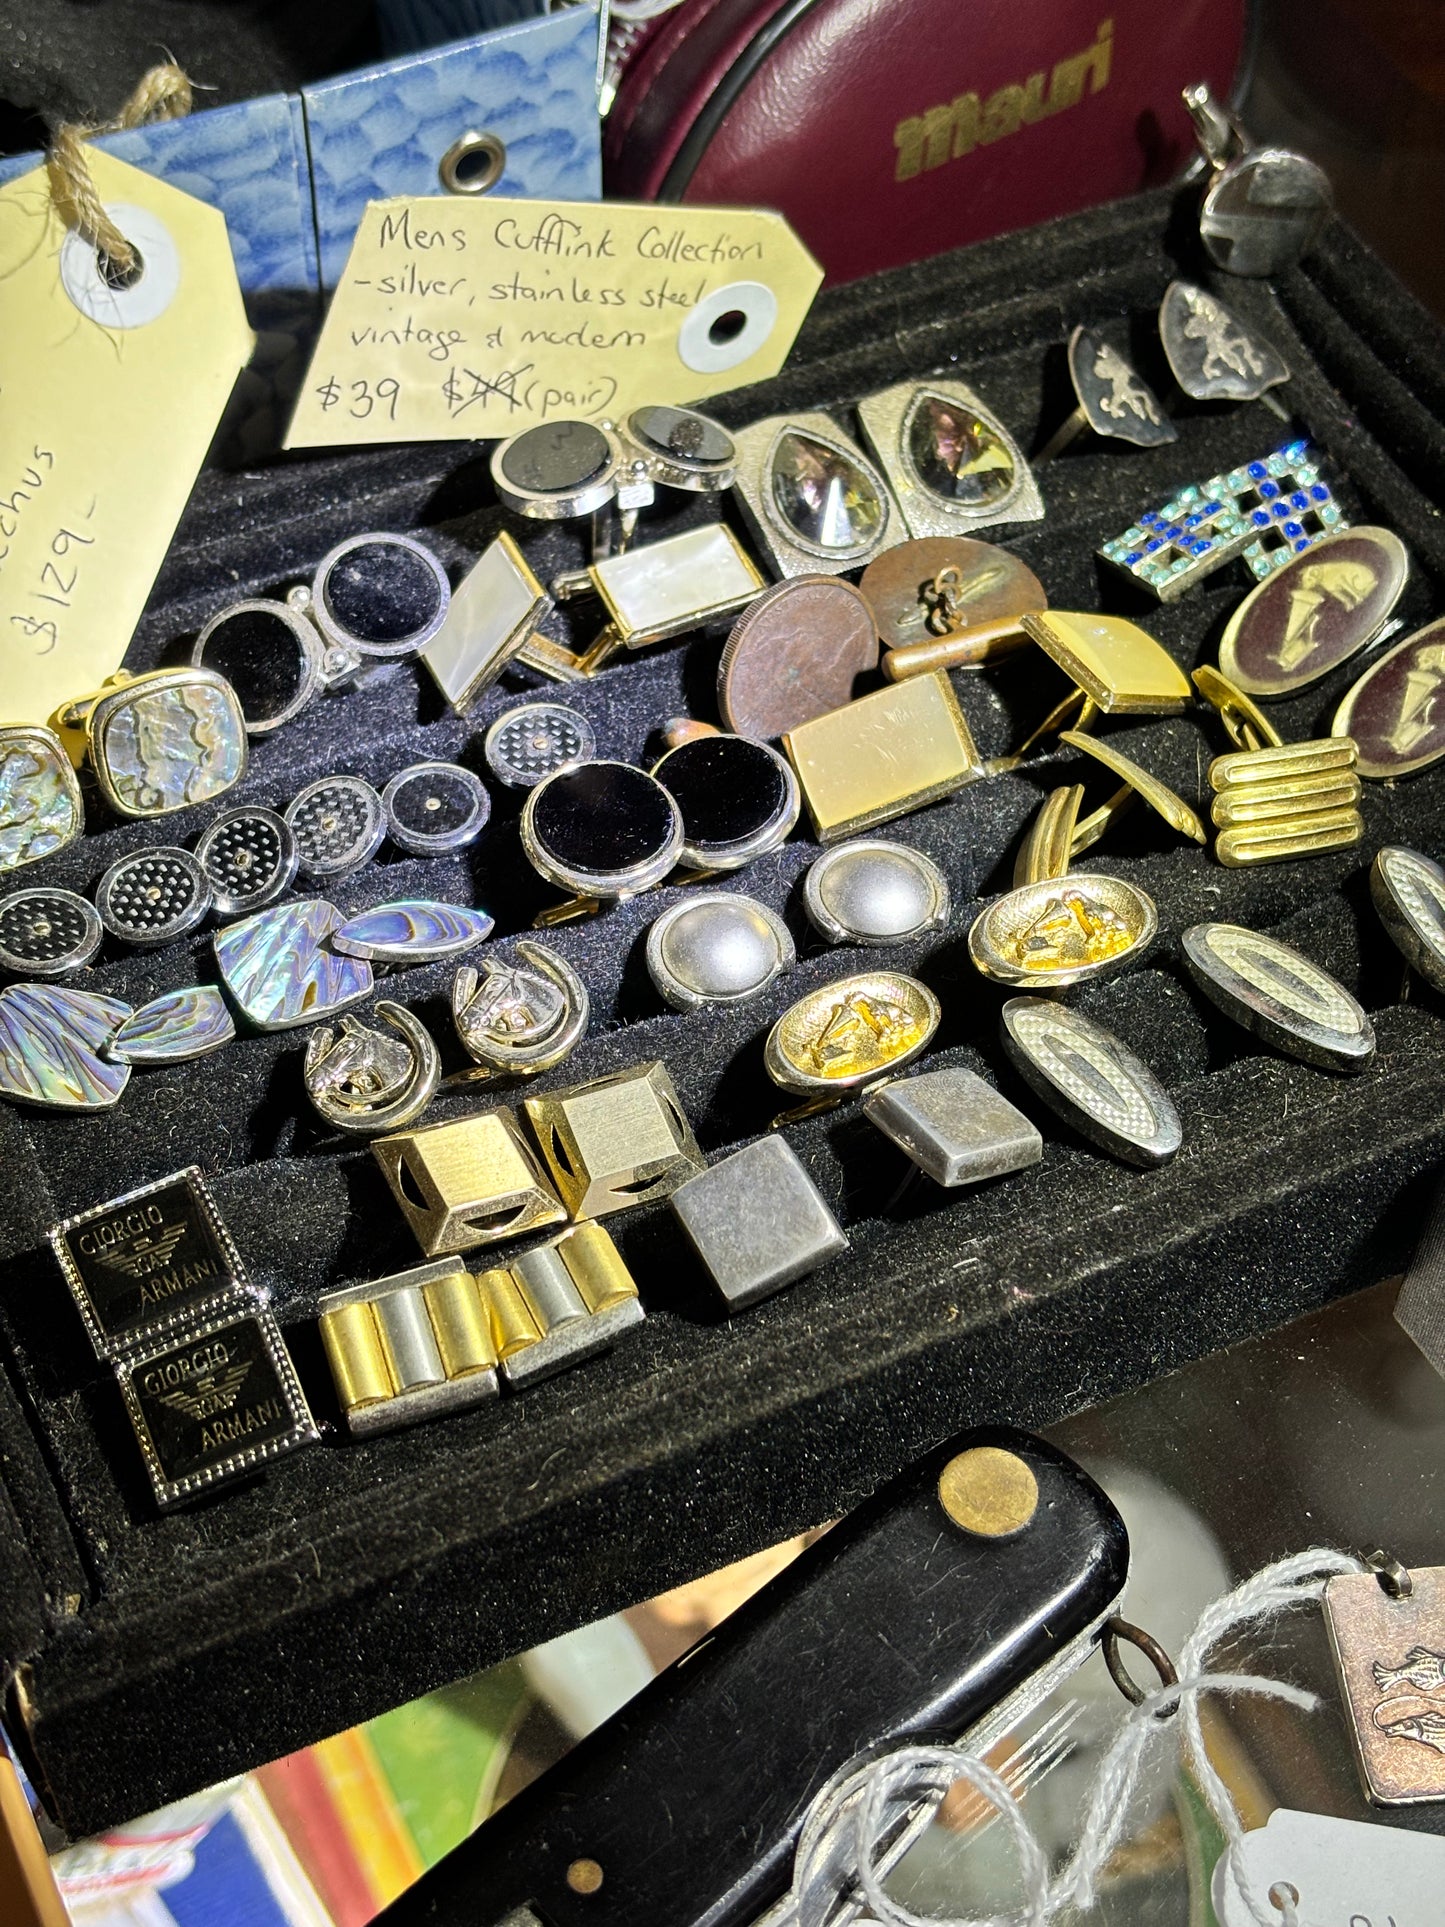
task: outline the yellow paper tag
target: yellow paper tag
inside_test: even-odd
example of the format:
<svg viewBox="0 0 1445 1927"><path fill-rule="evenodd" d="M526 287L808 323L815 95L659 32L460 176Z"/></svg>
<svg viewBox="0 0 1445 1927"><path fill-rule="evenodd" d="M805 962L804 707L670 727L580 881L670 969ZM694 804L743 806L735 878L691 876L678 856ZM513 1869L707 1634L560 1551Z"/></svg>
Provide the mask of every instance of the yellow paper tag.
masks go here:
<svg viewBox="0 0 1445 1927"><path fill-rule="evenodd" d="M507 436L553 418L621 418L640 404L695 401L778 372L822 280L822 270L780 215L755 210L446 198L375 201L365 211L289 430L287 447Z"/></svg>
<svg viewBox="0 0 1445 1927"><path fill-rule="evenodd" d="M89 692L119 667L236 379L253 348L222 214L92 147L87 153L96 187L117 225L140 253L144 271L130 289L112 290L100 276L94 249L64 225L53 206L46 171L41 168L0 189L0 722L45 721L61 703Z"/></svg>

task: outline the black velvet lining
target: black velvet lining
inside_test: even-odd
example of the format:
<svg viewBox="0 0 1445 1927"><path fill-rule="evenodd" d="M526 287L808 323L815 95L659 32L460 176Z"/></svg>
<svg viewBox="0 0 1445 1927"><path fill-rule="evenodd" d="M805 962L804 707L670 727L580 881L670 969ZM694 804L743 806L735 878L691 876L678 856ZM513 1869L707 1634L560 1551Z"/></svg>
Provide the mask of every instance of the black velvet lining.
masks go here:
<svg viewBox="0 0 1445 1927"><path fill-rule="evenodd" d="M65 1825L89 1831L313 1739L543 1638L833 1515L947 1431L992 1418L1041 1424L1399 1268L1426 1173L1445 1149L1445 1010L1416 983L1401 1003L1402 965L1370 912L1365 871L1384 840L1442 854L1445 770L1365 793L1365 846L1315 861L1232 873L1136 807L1088 865L1124 873L1157 898L1162 935L1140 968L1077 999L1152 1065L1177 1100L1187 1137L1175 1164L1140 1174L1080 1145L1018 1086L997 1043L998 996L968 965L965 936L980 894L1007 887L1019 833L1049 786L1085 780L1091 805L1112 787L1081 759L1061 750L884 829L941 864L955 897L948 930L880 952L827 948L801 915L800 876L817 851L802 825L783 848L726 881L782 911L799 945L799 968L743 1009L686 1015L663 1010L642 961L646 925L680 894L668 887L547 936L589 983L593 1026L554 1088L661 1055L710 1157L761 1132L780 1103L761 1068L767 1025L803 989L870 962L918 970L945 1003L935 1063L962 1062L995 1079L1045 1130L1042 1165L955 1196L931 1187L851 1108L787 1132L850 1233L851 1253L730 1324L662 1206L609 1220L639 1278L649 1320L612 1353L516 1398L357 1445L340 1435L189 1511L158 1518L109 1371L94 1360L43 1237L54 1219L194 1160L206 1170L248 1266L270 1290L319 1416L336 1418L312 1317L321 1290L418 1260L369 1151L327 1138L301 1093L303 1036L250 1037L191 1067L137 1074L115 1114L82 1121L0 1107L0 1648L13 1675L12 1718ZM1445 562L1445 360L1438 335L1354 238L1338 231L1278 288L1233 282L1221 291L1287 355L1289 427L1261 404L1223 411L1180 403L1178 444L1150 452L1085 443L1039 471L1048 518L1007 538L1060 606L1133 612L1185 666L1209 658L1245 579L1232 570L1165 610L1105 578L1093 549L1187 479L1209 477L1307 430L1322 446L1349 515L1396 528L1415 558L1401 612L1412 625L1440 611ZM969 383L1031 449L1070 409L1062 346L1077 321L1105 326L1167 395L1152 314L1174 272L1205 278L1167 196L1148 196L824 294L781 378L714 404L729 427L787 407L840 407L905 375L944 371ZM497 510L480 445L435 445L282 462L260 474L208 474L198 489L128 662L179 659L196 628L229 600L305 581L333 542L368 529L418 530L457 577L503 525L543 579L583 559L576 528L519 522ZM408 893L480 904L494 916L502 949L554 895L522 858L515 827L525 797L490 780L480 750L486 725L536 679L514 674L464 723L405 665L260 741L234 801L279 806L320 774L351 770L375 784L422 757L461 761L488 782L493 820L469 851L429 861L383 852L328 893L346 912ZM1185 925L1220 916L1278 934L1336 972L1376 1013L1380 1056L1364 1077L1343 1081L1264 1052L1190 990L1176 952ZM660 722L683 712L716 721L717 635L631 655L563 698L588 714L602 756L650 764ZM1038 651L954 683L985 757L1014 746L1066 687ZM1111 739L1198 805L1223 732L1203 714L1104 725ZM195 838L206 810L150 827L106 821L90 798L92 834L32 877L87 890L123 850ZM134 1002L213 974L207 938L150 954L103 949L90 980ZM462 1067L447 1008L448 965L384 980L434 1028L448 1070ZM1287 739L1325 732L1350 669L1272 711ZM669 533L710 513L696 498L672 495L650 526ZM602 615L571 603L556 630L585 643ZM431 1115L457 1115L479 1100L449 1093Z"/></svg>

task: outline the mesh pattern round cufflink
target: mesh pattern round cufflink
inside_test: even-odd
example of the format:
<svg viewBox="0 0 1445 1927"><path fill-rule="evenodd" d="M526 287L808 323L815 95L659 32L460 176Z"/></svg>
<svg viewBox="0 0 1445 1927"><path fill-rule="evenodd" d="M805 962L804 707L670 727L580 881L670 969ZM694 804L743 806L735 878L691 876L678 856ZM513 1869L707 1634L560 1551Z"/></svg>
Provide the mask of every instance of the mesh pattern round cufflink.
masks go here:
<svg viewBox="0 0 1445 1927"><path fill-rule="evenodd" d="M122 857L104 873L96 890L96 906L101 921L109 934L138 947L153 947L174 941L198 928L212 907L212 889L205 872L195 856L183 849L155 846Z"/></svg>
<svg viewBox="0 0 1445 1927"><path fill-rule="evenodd" d="M0 968L14 975L41 979L57 977L90 962L100 947L104 928L94 907L84 898L66 889L35 887L15 891L0 900Z"/></svg>
<svg viewBox="0 0 1445 1927"><path fill-rule="evenodd" d="M224 812L208 826L196 845L195 855L211 886L216 911L223 916L238 915L265 907L281 896L293 880L299 863L296 842L289 825L277 813L259 806L242 806Z"/></svg>
<svg viewBox="0 0 1445 1927"><path fill-rule="evenodd" d="M519 828L528 859L545 879L587 897L608 900L633 895L658 883L674 868L683 850L684 832L678 806L662 783L642 770L615 761L595 761L560 770L530 791Z"/></svg>
<svg viewBox="0 0 1445 1927"><path fill-rule="evenodd" d="M284 819L295 839L301 870L310 878L328 878L342 875L370 861L386 834L386 817L380 796L366 780L349 774L320 778L299 792L287 806Z"/></svg>
<svg viewBox="0 0 1445 1927"><path fill-rule="evenodd" d="M381 795L388 833L398 848L417 856L446 855L473 844L490 818L490 799L480 779L464 767L441 760L414 764L391 777Z"/></svg>
<svg viewBox="0 0 1445 1927"><path fill-rule="evenodd" d="M684 829L680 860L701 870L725 872L738 869L781 844L796 823L801 807L797 780L790 766L771 747L740 736L709 734L680 743L661 758L651 772L676 802Z"/></svg>
<svg viewBox="0 0 1445 1927"><path fill-rule="evenodd" d="M483 752L493 775L510 788L528 789L563 768L594 759L596 742L592 726L580 712L560 703L538 702L519 705L498 717L487 730Z"/></svg>

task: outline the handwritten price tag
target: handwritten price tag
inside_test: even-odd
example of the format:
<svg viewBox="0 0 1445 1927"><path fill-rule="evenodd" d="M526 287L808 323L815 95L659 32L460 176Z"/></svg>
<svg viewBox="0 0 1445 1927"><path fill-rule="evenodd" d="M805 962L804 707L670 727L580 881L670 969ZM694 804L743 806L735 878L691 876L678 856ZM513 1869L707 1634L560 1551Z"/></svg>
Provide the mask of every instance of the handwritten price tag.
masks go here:
<svg viewBox="0 0 1445 1927"><path fill-rule="evenodd" d="M1445 1910L1445 1839L1397 1827L1351 1821L1280 1808L1271 1814L1265 1827L1245 1834L1237 1864L1252 1893L1268 1907L1273 1888L1288 1889L1307 1927L1434 1927ZM1259 1927L1256 1916L1223 1859L1216 1865L1212 1897L1220 1927Z"/></svg>
<svg viewBox="0 0 1445 1927"><path fill-rule="evenodd" d="M110 289L99 272L94 249L66 228L53 206L43 168L0 189L0 722L44 722L60 704L90 691L119 667L234 383L252 347L222 214L94 148L87 150L96 188L141 256L142 274L129 289Z"/></svg>
<svg viewBox="0 0 1445 1927"><path fill-rule="evenodd" d="M780 215L749 210L445 198L390 200L367 207L287 435L287 447L416 440L494 438L562 417L620 417L644 402L689 402L778 372L822 280L822 271Z"/></svg>

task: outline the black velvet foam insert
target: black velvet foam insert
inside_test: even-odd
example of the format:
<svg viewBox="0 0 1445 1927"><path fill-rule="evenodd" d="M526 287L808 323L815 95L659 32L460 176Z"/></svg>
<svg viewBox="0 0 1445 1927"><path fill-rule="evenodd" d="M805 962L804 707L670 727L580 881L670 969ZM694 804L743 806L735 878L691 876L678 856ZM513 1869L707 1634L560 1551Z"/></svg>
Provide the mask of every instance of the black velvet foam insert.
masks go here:
<svg viewBox="0 0 1445 1927"><path fill-rule="evenodd" d="M323 1289L418 1260L368 1150L327 1138L301 1093L303 1035L251 1037L192 1067L138 1074L115 1114L83 1121L0 1107L0 1645L13 1678L10 1713L63 1823L87 1832L288 1749L835 1514L949 1430L990 1419L1046 1423L1401 1266L1427 1172L1445 1149L1445 1012L1403 969L1367 904L1367 862L1386 839L1441 854L1445 770L1365 792L1365 846L1320 860L1231 873L1137 807L1088 864L1125 873L1158 899L1162 935L1139 969L1077 997L1153 1066L1180 1105L1186 1144L1171 1166L1141 1174L1078 1143L1020 1088L997 1043L999 995L969 967L964 936L980 896L1007 886L1018 835L1048 787L1079 778L1100 801L1110 785L1080 759L1061 749L886 829L939 861L955 894L948 930L883 953L827 949L801 916L799 878L816 851L804 830L729 883L780 909L799 942L799 969L744 1009L692 1016L663 1010L642 964L646 925L679 894L667 887L548 937L585 976L593 1001L592 1031L551 1087L663 1056L709 1156L754 1137L780 1105L762 1070L762 1040L774 1015L805 988L872 961L917 970L941 995L946 1016L931 1063L965 1063L997 1081L1045 1130L1041 1166L954 1196L928 1186L852 1107L789 1128L788 1137L849 1230L850 1254L730 1324L662 1206L609 1220L640 1282L649 1319L610 1355L487 1407L355 1445L341 1435L312 1318ZM1263 326L1292 362L1288 429L1265 407L1178 407L1179 443L1150 453L1085 443L1039 471L1048 519L1007 537L1060 606L1135 612L1184 665L1209 657L1245 579L1233 570L1163 610L1103 577L1093 548L1183 481L1233 467L1305 429L1322 445L1349 514L1395 527L1416 559L1402 612L1413 625L1438 611L1445 566L1445 360L1438 335L1358 242L1338 230L1277 288L1230 282L1225 297ZM205 1504L158 1518L109 1372L93 1360L44 1239L54 1219L195 1159L206 1170L248 1265L271 1292L327 1440ZM1129 334L1141 369L1166 393L1152 316L1172 274L1203 272L1187 248L1187 221L1160 195L1118 205L823 295L782 377L716 405L730 427L787 407L838 407L911 373L957 372L1034 448L1069 410L1062 343L1080 320ZM305 579L332 543L371 528L420 530L457 578L500 526L511 526L543 579L582 559L577 530L502 516L478 445L440 445L309 459L202 480L131 654L132 667L162 660L230 599ZM1294 941L1363 996L1378 1022L1380 1055L1364 1077L1346 1081L1266 1053L1190 990L1176 948L1186 924L1224 916ZM419 757L457 758L481 773L484 727L530 683L519 674L464 723L406 666L356 694L328 699L258 746L236 799L277 805L329 769L383 780ZM478 903L494 914L502 947L555 895L523 861L515 829L523 797L493 783L493 820L471 851L430 862L384 852L330 893L347 911L409 892ZM646 762L663 718L715 715L716 635L623 658L591 684L559 692L592 720L601 756ZM954 682L985 756L1014 745L1065 688L1039 651ZM1197 804L1223 733L1205 714L1103 725L1110 738ZM207 940L152 954L102 952L92 980L135 1002L210 973ZM101 821L41 873L85 889L122 850L196 835L205 811L154 828ZM386 980L433 1025L449 1070L462 1066L445 1003L451 968L436 965ZM1274 711L1289 738L1325 731L1348 670ZM709 513L677 495L651 525L663 533ZM585 642L601 616L569 604L571 634ZM477 1101L445 1095L437 1119Z"/></svg>

